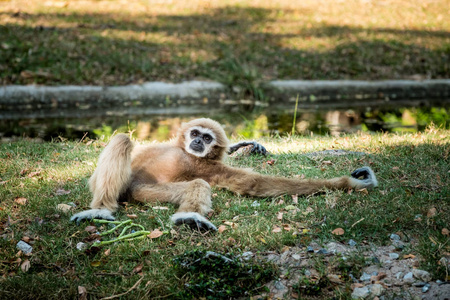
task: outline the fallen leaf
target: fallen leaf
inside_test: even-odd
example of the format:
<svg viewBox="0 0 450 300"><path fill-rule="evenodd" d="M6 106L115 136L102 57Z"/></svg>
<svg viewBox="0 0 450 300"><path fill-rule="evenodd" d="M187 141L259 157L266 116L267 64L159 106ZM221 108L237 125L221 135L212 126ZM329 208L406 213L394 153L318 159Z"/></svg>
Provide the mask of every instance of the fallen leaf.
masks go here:
<svg viewBox="0 0 450 300"><path fill-rule="evenodd" d="M87 298L87 292L86 288L82 286L78 286L78 300L86 300Z"/></svg>
<svg viewBox="0 0 450 300"><path fill-rule="evenodd" d="M27 199L23 197L16 197L14 201L16 203L21 205L25 205L27 203Z"/></svg>
<svg viewBox="0 0 450 300"><path fill-rule="evenodd" d="M332 165L332 162L330 161L323 161L322 164L327 165Z"/></svg>
<svg viewBox="0 0 450 300"><path fill-rule="evenodd" d="M104 252L103 254L106 256L109 256L111 251L110 249L108 249L105 251Z"/></svg>
<svg viewBox="0 0 450 300"><path fill-rule="evenodd" d="M127 218L128 217L131 219L136 219L139 217L137 215L133 214L127 214Z"/></svg>
<svg viewBox="0 0 450 300"><path fill-rule="evenodd" d="M272 166L273 165L275 164L275 160L274 159L270 159L272 160L269 160L266 162L267 164Z"/></svg>
<svg viewBox="0 0 450 300"><path fill-rule="evenodd" d="M394 171L399 170L399 167L393 167L392 170Z"/></svg>
<svg viewBox="0 0 450 300"><path fill-rule="evenodd" d="M337 235L343 235L345 233L344 229L340 228L337 228L333 230L332 233L332 234Z"/></svg>
<svg viewBox="0 0 450 300"><path fill-rule="evenodd" d="M35 171L37 172L32 172L28 174L28 177L31 178L41 174L41 171Z"/></svg>
<svg viewBox="0 0 450 300"><path fill-rule="evenodd" d="M228 221L224 222L224 224L229 226L233 228L234 229L238 227L238 224L234 222L231 222Z"/></svg>
<svg viewBox="0 0 450 300"><path fill-rule="evenodd" d="M368 190L365 188L357 190L356 189L357 192L367 195L369 194Z"/></svg>
<svg viewBox="0 0 450 300"><path fill-rule="evenodd" d="M29 243L34 239L29 238L31 237L25 236L21 238L23 239L22 240L27 243Z"/></svg>
<svg viewBox="0 0 450 300"><path fill-rule="evenodd" d="M278 212L277 217L278 220L282 220L283 218L283 213L282 212Z"/></svg>
<svg viewBox="0 0 450 300"><path fill-rule="evenodd" d="M23 272L27 272L29 269L31 265L30 261L28 259L24 261L21 265L21 269Z"/></svg>
<svg viewBox="0 0 450 300"><path fill-rule="evenodd" d="M65 195L70 194L70 191L62 189L57 189L55 193L57 196L61 195Z"/></svg>
<svg viewBox="0 0 450 300"><path fill-rule="evenodd" d="M26 169L22 169L20 172L21 177L22 176L26 174L29 170L30 169L24 168Z"/></svg>
<svg viewBox="0 0 450 300"><path fill-rule="evenodd" d="M280 227L276 226L274 226L272 232L274 233L278 233L282 232L282 229Z"/></svg>
<svg viewBox="0 0 450 300"><path fill-rule="evenodd" d="M441 232L443 235L448 236L450 235L450 231L446 228L443 228Z"/></svg>
<svg viewBox="0 0 450 300"><path fill-rule="evenodd" d="M143 265L144 264L140 264L136 266L132 271L132 273L138 273L142 271Z"/></svg>
<svg viewBox="0 0 450 300"><path fill-rule="evenodd" d="M290 225L288 224L283 224L283 229L286 231L290 231L292 229Z"/></svg>
<svg viewBox="0 0 450 300"><path fill-rule="evenodd" d="M159 229L156 229L154 230L148 235L147 236L152 239L157 238L163 235L163 231L162 233Z"/></svg>
<svg viewBox="0 0 450 300"><path fill-rule="evenodd" d="M338 284L344 283L343 282L340 277L339 275L332 274L328 274L327 277L330 282Z"/></svg>
<svg viewBox="0 0 450 300"><path fill-rule="evenodd" d="M298 195L296 194L292 195L291 195L293 202L293 204L298 204Z"/></svg>
<svg viewBox="0 0 450 300"><path fill-rule="evenodd" d="M97 230L96 226L88 226L85 228L85 232L86 231L90 233L95 233Z"/></svg>
<svg viewBox="0 0 450 300"><path fill-rule="evenodd" d="M218 229L219 234L220 233L222 233L228 228L224 225L220 225Z"/></svg>
<svg viewBox="0 0 450 300"><path fill-rule="evenodd" d="M307 207L307 209L303 212L302 213L303 215L307 215L315 211L313 210L315 209L310 208L312 207Z"/></svg>
<svg viewBox="0 0 450 300"><path fill-rule="evenodd" d="M91 261L91 266L94 267L98 267L102 264L101 263L100 261L93 261L92 263Z"/></svg>
<svg viewBox="0 0 450 300"><path fill-rule="evenodd" d="M264 238L259 238L259 239L262 243L267 244L267 243Z"/></svg>
<svg viewBox="0 0 450 300"><path fill-rule="evenodd" d="M408 255L404 255L403 258L406 259L410 259L408 258L414 259L416 256L412 254L406 254Z"/></svg>
<svg viewBox="0 0 450 300"><path fill-rule="evenodd" d="M73 209L73 206L72 206L65 204L58 204L57 206L57 210L64 212L68 212Z"/></svg>
<svg viewBox="0 0 450 300"><path fill-rule="evenodd" d="M284 208L287 210L296 210L296 207L293 205L288 205Z"/></svg>
<svg viewBox="0 0 450 300"><path fill-rule="evenodd" d="M437 213L437 209L434 207L432 207L427 213L427 217L430 218L435 217Z"/></svg>

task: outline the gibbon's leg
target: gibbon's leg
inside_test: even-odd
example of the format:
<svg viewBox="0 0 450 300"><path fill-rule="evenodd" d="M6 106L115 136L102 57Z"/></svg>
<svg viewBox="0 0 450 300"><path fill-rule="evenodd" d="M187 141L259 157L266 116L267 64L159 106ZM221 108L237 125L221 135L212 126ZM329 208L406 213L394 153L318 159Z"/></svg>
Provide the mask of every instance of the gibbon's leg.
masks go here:
<svg viewBox="0 0 450 300"><path fill-rule="evenodd" d="M268 154L268 152L265 147L258 143L253 141L244 141L231 145L230 145L227 153L230 154L234 153L235 152L242 147L249 146L247 145L252 145L253 147L250 153L253 154L260 154L264 155Z"/></svg>
<svg viewBox="0 0 450 300"><path fill-rule="evenodd" d="M134 200L147 203L156 201L173 203L179 205L179 210L171 218L176 225L186 224L192 228L204 231L216 231L218 228L203 216L211 211L211 189L209 184L205 181L201 179L196 179L188 182L163 183L153 184L136 184L131 186L131 196Z"/></svg>
<svg viewBox="0 0 450 300"><path fill-rule="evenodd" d="M99 158L97 166L89 181L90 189L93 195L93 199L90 205L91 209L73 215L70 220L78 223L83 220L96 218L101 219L114 220L112 213L116 211L118 207L118 197L128 188L131 178L131 153L133 145L128 136L124 134L118 134L112 139L102 152Z"/></svg>
<svg viewBox="0 0 450 300"><path fill-rule="evenodd" d="M268 176L255 173L240 169L233 168L223 165L220 171L217 171L217 175L211 177L211 183L219 187L223 187L240 194L245 195L263 197L277 196L287 194L309 195L320 191L325 188L332 189L339 189L354 188L359 189L376 187L378 183L374 173L370 167L363 167L356 170L352 173L352 177L345 176L329 179L305 179L303 180ZM357 178L362 177L362 179Z"/></svg>

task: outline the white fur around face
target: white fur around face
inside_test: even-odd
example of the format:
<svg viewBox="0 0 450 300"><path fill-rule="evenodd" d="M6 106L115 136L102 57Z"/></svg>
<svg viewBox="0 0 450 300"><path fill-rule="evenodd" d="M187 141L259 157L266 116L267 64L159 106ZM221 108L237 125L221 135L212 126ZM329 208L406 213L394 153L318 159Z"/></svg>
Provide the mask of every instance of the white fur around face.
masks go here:
<svg viewBox="0 0 450 300"><path fill-rule="evenodd" d="M190 128L184 133L185 143L185 148L186 152L198 157L204 157L209 153L211 148L216 144L216 136L211 129L202 127L200 126L194 126ZM209 144L204 144L205 148L203 152L198 152L193 150L189 147L192 140L190 134L193 130L197 130L202 134L209 134L213 139L211 143Z"/></svg>

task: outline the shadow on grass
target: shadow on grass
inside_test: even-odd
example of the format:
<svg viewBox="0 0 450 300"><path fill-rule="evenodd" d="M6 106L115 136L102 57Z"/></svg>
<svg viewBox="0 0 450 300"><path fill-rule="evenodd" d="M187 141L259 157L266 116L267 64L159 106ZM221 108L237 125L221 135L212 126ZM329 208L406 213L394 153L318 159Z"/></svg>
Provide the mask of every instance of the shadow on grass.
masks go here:
<svg viewBox="0 0 450 300"><path fill-rule="evenodd" d="M207 78L221 81L230 86L237 86L244 90L243 96L261 98L257 93L261 80L282 79L369 79L406 78L418 74L424 77L435 78L449 78L448 40L450 33L443 31L400 30L385 28L368 28L330 25L325 23L305 24L300 22L288 24L297 28L283 32L283 22L277 22L276 14L290 11L228 6L204 14L182 15L152 15L143 13L132 16L125 14L36 13L0 13L1 18L8 17L10 22L0 27L0 34L3 42L0 48L0 75L2 84L44 83L49 84L123 84L160 80L178 81L200 78ZM430 39L441 47L431 50L419 45L419 39ZM280 33L271 32L275 27Z"/></svg>

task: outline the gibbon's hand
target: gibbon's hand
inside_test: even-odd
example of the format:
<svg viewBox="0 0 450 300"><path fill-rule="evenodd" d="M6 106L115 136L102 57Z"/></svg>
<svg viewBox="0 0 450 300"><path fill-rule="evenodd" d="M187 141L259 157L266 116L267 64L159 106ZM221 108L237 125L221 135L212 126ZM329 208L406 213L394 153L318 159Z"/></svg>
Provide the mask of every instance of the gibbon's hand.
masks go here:
<svg viewBox="0 0 450 300"><path fill-rule="evenodd" d="M80 224L81 221L86 220L99 219L103 219L111 221L115 220L116 219L112 216L112 212L107 209L92 209L84 211L83 211L76 214L71 217L70 221L76 221L77 224Z"/></svg>
<svg viewBox="0 0 450 300"><path fill-rule="evenodd" d="M238 150L239 148L244 147L250 145L254 146L253 147L250 153L253 154L257 154L264 155L264 156L269 153L268 152L265 147L258 143L254 141L242 141L244 142L239 142L230 146L228 152L228 154L231 154Z"/></svg>
<svg viewBox="0 0 450 300"><path fill-rule="evenodd" d="M204 217L198 213L194 212L181 212L179 213L175 213L171 218L173 223L178 226L184 224L188 225L190 227L195 230L204 231L217 231L217 227Z"/></svg>
<svg viewBox="0 0 450 300"><path fill-rule="evenodd" d="M351 176L356 179L358 179L363 182L366 186L368 188L376 187L378 184L376 177L373 171L370 167L365 166L357 169L351 173ZM362 179L358 178L362 177Z"/></svg>

